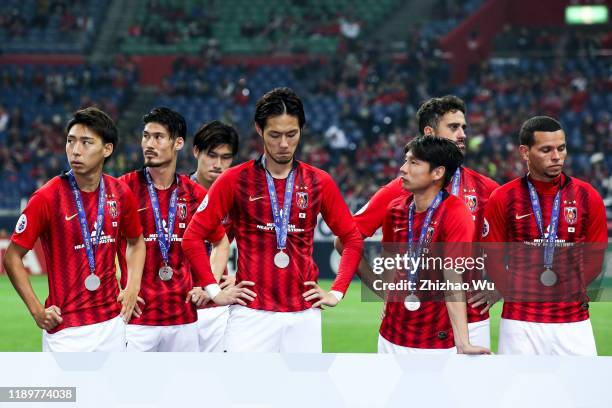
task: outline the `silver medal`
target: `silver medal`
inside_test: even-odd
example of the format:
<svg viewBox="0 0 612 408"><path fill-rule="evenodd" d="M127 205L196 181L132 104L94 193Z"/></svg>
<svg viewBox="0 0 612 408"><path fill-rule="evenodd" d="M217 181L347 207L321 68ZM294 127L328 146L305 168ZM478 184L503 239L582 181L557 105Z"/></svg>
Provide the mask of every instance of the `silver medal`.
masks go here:
<svg viewBox="0 0 612 408"><path fill-rule="evenodd" d="M173 274L173 270L170 266L166 265L162 266L159 270L159 276L162 281L168 281L172 278Z"/></svg>
<svg viewBox="0 0 612 408"><path fill-rule="evenodd" d="M555 272L551 269L550 268L546 268L540 275L540 281L544 286L549 287L553 286L556 284L557 280L557 276Z"/></svg>
<svg viewBox="0 0 612 408"><path fill-rule="evenodd" d="M87 290L92 291L92 292L97 290L100 286L101 282L98 276L92 273L85 279L84 283Z"/></svg>
<svg viewBox="0 0 612 408"><path fill-rule="evenodd" d="M289 265L290 259L288 255L284 252L281 250L275 255L274 260L274 264L279 268L285 268Z"/></svg>
<svg viewBox="0 0 612 408"><path fill-rule="evenodd" d="M414 294L410 294L405 298L404 303L405 308L410 311L415 311L419 309L420 307L420 301L418 297Z"/></svg>

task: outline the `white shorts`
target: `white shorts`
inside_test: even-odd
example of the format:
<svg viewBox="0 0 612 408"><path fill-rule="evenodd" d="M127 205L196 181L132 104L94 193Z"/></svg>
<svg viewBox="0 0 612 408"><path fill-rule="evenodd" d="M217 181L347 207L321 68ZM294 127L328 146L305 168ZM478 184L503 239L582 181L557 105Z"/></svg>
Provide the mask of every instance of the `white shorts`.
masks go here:
<svg viewBox="0 0 612 408"><path fill-rule="evenodd" d="M230 352L269 352L292 353L322 353L321 320L321 309L309 309L297 312L278 312L258 310L238 305L230 305L229 310L229 317L225 334L226 350Z"/></svg>
<svg viewBox="0 0 612 408"><path fill-rule="evenodd" d="M229 306L220 306L204 309L200 309L197 311L198 315L198 320L197 324L198 328L199 346L199 350L202 352L225 352L225 344L224 340L225 336L225 332L229 315Z"/></svg>
<svg viewBox="0 0 612 408"><path fill-rule="evenodd" d="M126 326L121 317L118 316L109 320L103 322L82 326L66 328L50 335L46 330L43 330L42 341L42 352L122 352L126 350Z"/></svg>
<svg viewBox="0 0 612 408"><path fill-rule="evenodd" d="M127 351L132 352L196 352L199 350L198 343L197 322L187 324L164 326L153 326L128 324L126 329L127 345Z"/></svg>
<svg viewBox="0 0 612 408"><path fill-rule="evenodd" d="M490 333L490 321L491 320L487 319L479 322L468 323L469 340L471 345L485 347L489 349L491 348Z"/></svg>
<svg viewBox="0 0 612 408"><path fill-rule="evenodd" d="M385 354L456 354L457 352L456 347L445 349L431 349L408 347L398 345L393 343L389 341L379 334L378 339L378 353Z"/></svg>
<svg viewBox="0 0 612 408"><path fill-rule="evenodd" d="M578 356L596 356L597 352L591 323L589 319L580 322L562 323L542 323L521 321L501 318L498 354L545 355Z"/></svg>

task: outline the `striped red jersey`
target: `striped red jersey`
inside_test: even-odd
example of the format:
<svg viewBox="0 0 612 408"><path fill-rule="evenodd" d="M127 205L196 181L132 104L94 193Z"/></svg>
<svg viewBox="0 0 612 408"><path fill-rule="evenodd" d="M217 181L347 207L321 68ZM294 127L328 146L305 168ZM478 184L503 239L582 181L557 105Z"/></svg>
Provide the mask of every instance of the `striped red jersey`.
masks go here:
<svg viewBox="0 0 612 408"><path fill-rule="evenodd" d="M215 181L191 222L184 237L183 248L193 267L205 270L209 277L207 284L212 284L216 282L212 276L203 241L209 239L211 232L227 214L230 218L238 248L237 284L243 280L254 281L253 290L258 296L247 306L256 309L283 312L301 311L311 307L312 303L305 301L302 295L308 288L303 283L307 281L318 281L318 268L313 259L313 237L319 212L334 234L340 237L345 247L333 289L345 294L360 259L363 242L347 207L336 184L326 172L299 161L294 161L295 181L289 222L286 252L290 258L289 266L281 269L275 266L274 257L278 250L273 216L264 169L260 158L228 169ZM286 179L273 179L280 207L283 205Z"/></svg>
<svg viewBox="0 0 612 408"><path fill-rule="evenodd" d="M467 167L462 167L458 195L464 202L472 215L475 225L474 241L479 242L484 218L484 209L491 193L499 186L495 181ZM370 237L382 226L386 211L390 202L396 198L410 196L410 192L403 188L402 180L398 177L378 190L361 210L354 215L357 226L364 237ZM468 304L468 319L470 323L484 320L490 318L488 313L481 315L479 309L475 308ZM476 275L468 277L466 273L466 281L481 279L483 276ZM450 193L452 188L451 183L445 189Z"/></svg>
<svg viewBox="0 0 612 408"><path fill-rule="evenodd" d="M569 265L573 270L568 274L560 274L558 282L551 288L545 287L539 280L544 267L543 249L536 251L524 249L508 258L507 265L497 262L487 265L490 273L502 277L505 289L511 284L513 292L531 301L530 296L555 292L576 294L576 301L543 301L525 302L505 301L503 308L502 317L515 320L545 323L558 323L582 321L589 318L586 286L601 270L601 259L575 259L574 255L566 250L556 249L552 270L563 271ZM538 194L544 224L548 232L554 197L561 188L560 216L556 240L557 247L568 243L607 242L607 230L605 208L602 198L590 184L563 174L551 183L530 179ZM530 248L542 240L533 211L526 178L522 177L509 182L496 190L492 195L485 211L485 225L482 233L484 242L513 243L528 243Z"/></svg>
<svg viewBox="0 0 612 408"><path fill-rule="evenodd" d="M386 303L385 316L380 327L380 335L392 343L405 347L435 349L450 348L454 346L454 338L451 324L445 302L441 300L435 301L421 300L420 308L415 311L409 311L405 308L404 303L397 299ZM471 215L461 199L448 194L434 213L429 228L433 230L428 241L432 243L439 242L450 243L454 242L465 243L471 242L474 235L474 223ZM383 226L383 243L408 243L408 209L413 200L410 196L397 198L389 204ZM427 211L414 214L413 235L414 242L418 242L421 230ZM406 278L398 275L397 279Z"/></svg>
<svg viewBox="0 0 612 408"><path fill-rule="evenodd" d="M194 323L197 319L195 304L185 302L187 294L194 286L198 286L198 277L193 275L189 263L182 253L181 242L185 231L199 204L207 193L205 189L184 175L178 175L178 198L174 229L169 254L169 265L174 270L171 280L163 281L158 273L163 264L163 260L157 238L157 234L151 202L143 169L123 175L120 179L126 183L135 195L138 207L138 216L141 222L147 251L143 273L140 295L145 301L142 317L130 319L130 324L162 326ZM167 235L168 212L171 196L177 185L176 180L168 189L162 190L156 189L164 231ZM224 233L223 227L215 230L212 239L214 243L221 239ZM121 270L127 270L123 249L119 254ZM122 273L121 285L125 288L127 281ZM127 242L123 241L121 247L125 248Z"/></svg>
<svg viewBox="0 0 612 408"><path fill-rule="evenodd" d="M99 243L95 252L95 271L101 282L100 287L94 291L87 290L84 283L90 272L75 201L67 176L63 174L52 179L33 194L21 216L11 239L13 243L30 250L39 237L44 251L48 274L49 295L45 302L45 308L54 305L61 308L63 323L48 333L54 333L65 328L88 325L106 321L119 315L122 306L117 301L119 290L116 276L115 257L118 247L118 241L120 234L134 239L141 235L142 228L137 217L135 199L127 186L120 181L108 175L103 175L106 194L104 225L101 229ZM99 188L94 192L80 192L93 244L96 236L96 220L99 192Z"/></svg>

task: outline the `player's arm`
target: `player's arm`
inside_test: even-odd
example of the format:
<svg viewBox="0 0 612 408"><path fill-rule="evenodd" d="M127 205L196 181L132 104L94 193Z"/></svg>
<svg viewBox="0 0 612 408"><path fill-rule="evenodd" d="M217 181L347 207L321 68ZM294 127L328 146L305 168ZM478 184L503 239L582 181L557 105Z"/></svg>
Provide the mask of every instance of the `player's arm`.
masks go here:
<svg viewBox="0 0 612 408"><path fill-rule="evenodd" d="M212 248L210 258L211 268L217 282L219 283L224 272L227 267L227 263L229 258L230 248L230 242L224 231L221 239L212 243ZM191 301L198 307L205 305L211 300L207 293L199 286L194 286L187 294L186 302ZM199 280L194 277L194 281ZM223 227L219 227L222 231Z"/></svg>
<svg viewBox="0 0 612 408"><path fill-rule="evenodd" d="M598 192L593 188L588 190L589 219L587 224L586 239L585 246L586 250L582 258L584 262L583 270L585 283L587 285L594 281L602 272L608 241L607 220L604 202Z"/></svg>
<svg viewBox="0 0 612 408"><path fill-rule="evenodd" d="M246 287L255 285L249 281L243 281L234 287L222 290L212 271L209 257L206 250L205 241L216 242L222 238L213 236L221 224L222 219L229 211L234 200L235 184L234 175L230 172L226 172L215 182L193 216L183 236L182 245L183 252L189 261L193 272L197 278L194 284L204 288L211 299L218 305L227 305L236 303L246 305L245 300L252 301L256 294Z"/></svg>
<svg viewBox="0 0 612 408"><path fill-rule="evenodd" d="M497 189L491 195L485 208L484 215L483 230L480 232L482 245L482 253L485 258L485 262L486 270L490 280L495 284L495 290L491 292L489 291L483 291L468 299L468 303L474 307L484 306L480 313L484 315L495 303L501 299L507 277L504 260L506 259L505 247L507 240L508 228L505 216L505 204L506 200L501 190Z"/></svg>
<svg viewBox="0 0 612 408"><path fill-rule="evenodd" d="M46 310L35 294L31 285L26 268L23 263L23 258L34 246L36 240L46 232L50 218L48 205L42 194L36 193L31 197L19 220L3 260L4 267L13 285L27 307L39 327L48 331L53 329L62 323L61 308L56 305L50 305Z"/></svg>
<svg viewBox="0 0 612 408"><path fill-rule="evenodd" d="M31 285L28 273L23 262L23 258L29 250L11 242L3 258L3 264L5 269L12 284L27 307L32 316L40 328L46 330L52 330L63 321L60 308L54 305L46 309L36 295Z"/></svg>
<svg viewBox="0 0 612 408"><path fill-rule="evenodd" d="M126 287L120 291L117 301L123 304L120 314L126 323L134 316L139 317L141 312L138 302L144 304L144 300L138 296L140 290L146 252L146 248L143 236L143 229L137 211L136 197L125 183L121 182L125 188L122 194L122 204L119 229L126 242L125 257L125 261L127 268L127 276Z"/></svg>
<svg viewBox="0 0 612 408"><path fill-rule="evenodd" d="M323 218L334 234L338 236L344 247L342 253L337 276L328 294L318 287L317 282L305 282L305 286L312 288L303 294L307 301L320 299L314 303L313 307L324 305L332 307L338 304L348 288L358 266L363 248L363 240L355 224L348 208L337 186L327 174L323 179L324 185L322 189L323 193L321 212Z"/></svg>

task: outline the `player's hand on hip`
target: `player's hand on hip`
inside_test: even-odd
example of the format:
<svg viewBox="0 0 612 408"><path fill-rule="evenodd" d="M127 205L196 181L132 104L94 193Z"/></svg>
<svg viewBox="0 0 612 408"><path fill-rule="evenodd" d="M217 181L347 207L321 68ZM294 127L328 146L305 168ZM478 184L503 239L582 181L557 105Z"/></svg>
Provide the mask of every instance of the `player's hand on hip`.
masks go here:
<svg viewBox="0 0 612 408"><path fill-rule="evenodd" d="M302 294L305 300L310 302L315 301L312 306L312 308L316 308L322 306L335 307L339 302L338 298L332 293L328 292L321 288L316 282L312 281L308 281L303 284L312 288Z"/></svg>
<svg viewBox="0 0 612 408"><path fill-rule="evenodd" d="M142 315L142 311L138 303L145 304L145 300L138 296L138 291L126 289L121 291L117 299L118 302L122 303L122 307L120 315L123 319L125 323L128 323L133 316L138 318Z"/></svg>
<svg viewBox="0 0 612 408"><path fill-rule="evenodd" d="M199 307L208 303L210 299L207 293L200 287L193 287L188 293L186 297L185 303L191 302L197 306L195 307Z"/></svg>
<svg viewBox="0 0 612 408"><path fill-rule="evenodd" d="M468 299L468 304L473 307L476 308L483 306L483 307L480 311L481 316L482 315L488 312L492 306L502 298L501 293L496 290L490 291L481 291L475 294Z"/></svg>
<svg viewBox="0 0 612 408"><path fill-rule="evenodd" d="M223 289L230 288L234 286L235 286L236 279L235 275L223 275L221 278L220 288Z"/></svg>
<svg viewBox="0 0 612 408"><path fill-rule="evenodd" d="M254 282L248 281L242 281L234 286L223 290L216 295L212 300L218 305L224 305L239 304L246 307L246 301L253 301L257 295L251 290L247 288L250 286L255 286Z"/></svg>
<svg viewBox="0 0 612 408"><path fill-rule="evenodd" d="M61 309L53 304L52 306L34 313L33 316L37 324L40 328L48 331L53 329L63 322L63 318L61 316Z"/></svg>
<svg viewBox="0 0 612 408"><path fill-rule="evenodd" d="M493 353L489 350L490 349L484 347L468 344L461 346L457 345L457 354L478 355L489 355Z"/></svg>

